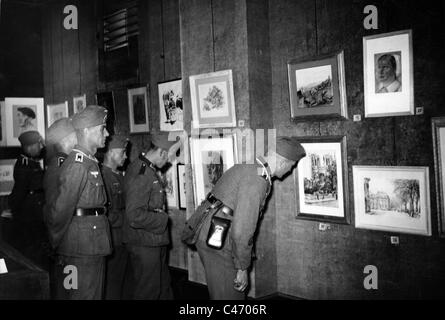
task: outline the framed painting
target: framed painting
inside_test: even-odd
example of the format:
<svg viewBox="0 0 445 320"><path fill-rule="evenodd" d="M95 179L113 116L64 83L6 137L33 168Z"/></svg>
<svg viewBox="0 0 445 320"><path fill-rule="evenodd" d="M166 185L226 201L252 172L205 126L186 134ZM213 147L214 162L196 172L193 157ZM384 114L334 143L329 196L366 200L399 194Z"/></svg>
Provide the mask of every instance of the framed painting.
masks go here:
<svg viewBox="0 0 445 320"><path fill-rule="evenodd" d="M178 163L177 166L178 187L178 196L179 208L182 209L186 209L186 187L185 182L186 184L185 174L186 176L185 168L185 164Z"/></svg>
<svg viewBox="0 0 445 320"><path fill-rule="evenodd" d="M183 130L184 127L183 122L183 105L182 84L182 80L181 79L177 80L158 83L160 126L160 131L174 131Z"/></svg>
<svg viewBox="0 0 445 320"><path fill-rule="evenodd" d="M195 187L195 206L198 207L215 185L224 172L234 165L237 161L236 154L236 141L234 135L228 135L221 138L191 138L191 156Z"/></svg>
<svg viewBox="0 0 445 320"><path fill-rule="evenodd" d="M68 117L68 101L63 102L65 103L47 105L47 124L48 128L57 120L64 117Z"/></svg>
<svg viewBox="0 0 445 320"><path fill-rule="evenodd" d="M115 131L114 129L115 117L114 96L112 91L108 91L110 92L101 92L96 94L96 104L100 106L105 107L108 111L107 115L107 120L106 124L107 130L110 134L111 135L113 135Z"/></svg>
<svg viewBox="0 0 445 320"><path fill-rule="evenodd" d="M6 130L6 146L20 146L20 143L18 139L21 133L34 130L39 132L44 139L45 137L45 127L44 104L44 98L5 98Z"/></svg>
<svg viewBox="0 0 445 320"><path fill-rule="evenodd" d="M162 175L164 182L164 189L166 194L166 198L168 207L173 208L178 208L178 195L177 172L177 161L173 161L170 165L162 174Z"/></svg>
<svg viewBox="0 0 445 320"><path fill-rule="evenodd" d="M394 167L372 166L353 166L354 193L355 213L355 227L360 228L387 231L401 233L407 233L430 236L431 232L430 210L429 177L428 167Z"/></svg>
<svg viewBox="0 0 445 320"><path fill-rule="evenodd" d="M293 170L297 189L296 197L297 201L297 211L296 218L347 224L350 223L347 161L346 144L346 139L344 136L332 137L301 137L301 143L307 154L298 164L297 170Z"/></svg>
<svg viewBox="0 0 445 320"><path fill-rule="evenodd" d="M414 96L413 65L412 30L401 31L363 37L364 79L365 117L401 116L406 115L414 115Z"/></svg>
<svg viewBox="0 0 445 320"><path fill-rule="evenodd" d="M232 72L230 69L216 72L191 76L189 79L190 83L192 112L193 117L192 126L194 128L236 127L236 118L234 92L233 87Z"/></svg>
<svg viewBox="0 0 445 320"><path fill-rule="evenodd" d="M14 170L14 166L16 161L16 159L6 159L4 160L0 160L0 196L2 196L9 195L12 191L14 184L14 178L13 174Z"/></svg>
<svg viewBox="0 0 445 320"><path fill-rule="evenodd" d="M149 132L149 125L148 106L147 87L140 87L136 88L128 89L128 97L129 115L129 119L130 133L144 133Z"/></svg>
<svg viewBox="0 0 445 320"><path fill-rule="evenodd" d="M291 118L302 117L339 117L348 118L344 64L344 53L342 51L336 54L318 58L314 60L306 61L291 60L288 64L288 71L291 114Z"/></svg>
<svg viewBox="0 0 445 320"><path fill-rule="evenodd" d="M73 98L73 114L81 112L87 105L86 96L86 94L83 95L74 97Z"/></svg>
<svg viewBox="0 0 445 320"><path fill-rule="evenodd" d="M6 145L6 118L5 107L5 103L4 101L0 101L0 146L2 146Z"/></svg>
<svg viewBox="0 0 445 320"><path fill-rule="evenodd" d="M439 228L439 236L445 237L445 188L444 190L445 175L445 117L439 117L435 118L432 118L432 124L434 155L436 190L436 195L437 209Z"/></svg>

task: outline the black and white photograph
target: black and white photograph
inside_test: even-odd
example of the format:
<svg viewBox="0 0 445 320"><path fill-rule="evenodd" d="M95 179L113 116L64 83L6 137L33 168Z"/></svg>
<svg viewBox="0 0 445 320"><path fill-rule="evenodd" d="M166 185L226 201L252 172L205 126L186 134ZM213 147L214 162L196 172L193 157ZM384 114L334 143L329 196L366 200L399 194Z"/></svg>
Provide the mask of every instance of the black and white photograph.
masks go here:
<svg viewBox="0 0 445 320"><path fill-rule="evenodd" d="M149 132L149 123L148 108L147 87L140 87L138 88L128 89L128 101L129 115L130 129L130 133L134 133Z"/></svg>
<svg viewBox="0 0 445 320"><path fill-rule="evenodd" d="M176 131L183 130L184 126L184 110L183 105L182 84L182 80L177 80L160 83L158 85L160 124L160 131Z"/></svg>
<svg viewBox="0 0 445 320"><path fill-rule="evenodd" d="M62 118L67 117L69 113L68 108L68 101L63 102L65 103L55 104L51 104L47 105L47 126L48 128L56 121Z"/></svg>

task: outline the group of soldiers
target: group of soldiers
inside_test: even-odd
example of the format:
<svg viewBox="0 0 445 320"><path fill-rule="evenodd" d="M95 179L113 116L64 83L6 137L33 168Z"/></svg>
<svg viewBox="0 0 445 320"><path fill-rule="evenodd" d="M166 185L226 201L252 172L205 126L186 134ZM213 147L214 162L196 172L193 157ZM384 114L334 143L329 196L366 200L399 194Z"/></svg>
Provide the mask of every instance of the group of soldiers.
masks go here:
<svg viewBox="0 0 445 320"><path fill-rule="evenodd" d="M31 257L42 256L39 245L47 239L50 245L45 249L53 253L51 275L55 299L174 299L167 260L169 239L165 189L158 172L175 157L182 144L181 138L171 142L166 133L152 134L150 146L142 151L126 168L125 175L117 169L125 163L128 139L118 135L110 136L106 128L107 110L100 106L88 106L70 118L59 119L48 128L46 143L47 167L43 172L39 163L39 155L44 145L38 131L28 131L19 136L23 151L14 168L15 184L9 200L19 236L25 242L18 245ZM223 174L186 224L182 233L188 236L191 230L195 246L203 263L211 299L244 299L249 286L249 278L258 224L275 178L282 178L293 170L306 153L296 137L278 137L266 156L257 158L254 164L237 164ZM105 150L102 164L95 156L99 148Z"/></svg>

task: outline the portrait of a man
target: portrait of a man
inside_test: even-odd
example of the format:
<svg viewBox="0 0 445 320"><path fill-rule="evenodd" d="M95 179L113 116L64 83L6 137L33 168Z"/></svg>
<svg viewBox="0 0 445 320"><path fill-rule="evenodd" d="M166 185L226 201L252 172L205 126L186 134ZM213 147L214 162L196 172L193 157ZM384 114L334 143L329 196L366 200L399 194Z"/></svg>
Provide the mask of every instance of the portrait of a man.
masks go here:
<svg viewBox="0 0 445 320"><path fill-rule="evenodd" d="M394 52L390 53L376 54L375 57L375 80L376 84L375 87L376 93L387 93L400 92L402 91L401 74L400 68L401 62L401 52Z"/></svg>

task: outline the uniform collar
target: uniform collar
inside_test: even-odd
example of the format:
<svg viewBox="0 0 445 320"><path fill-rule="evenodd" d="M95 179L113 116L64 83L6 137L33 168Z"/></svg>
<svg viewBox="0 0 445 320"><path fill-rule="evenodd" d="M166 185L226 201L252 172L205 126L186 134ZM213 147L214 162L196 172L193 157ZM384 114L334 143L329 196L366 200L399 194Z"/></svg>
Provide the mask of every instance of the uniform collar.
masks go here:
<svg viewBox="0 0 445 320"><path fill-rule="evenodd" d="M262 176L271 186L272 184L272 175L270 167L266 161L262 156L260 156L256 158L256 161L261 165L263 169Z"/></svg>
<svg viewBox="0 0 445 320"><path fill-rule="evenodd" d="M145 163L145 164L151 168L156 171L155 165L145 157L145 153L141 153L139 156L139 159Z"/></svg>
<svg viewBox="0 0 445 320"><path fill-rule="evenodd" d="M85 148L79 145L76 145L73 149L72 151L75 152L83 154L85 156L91 160L98 163L99 162L94 155L93 155Z"/></svg>

